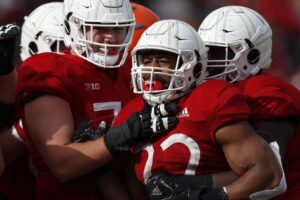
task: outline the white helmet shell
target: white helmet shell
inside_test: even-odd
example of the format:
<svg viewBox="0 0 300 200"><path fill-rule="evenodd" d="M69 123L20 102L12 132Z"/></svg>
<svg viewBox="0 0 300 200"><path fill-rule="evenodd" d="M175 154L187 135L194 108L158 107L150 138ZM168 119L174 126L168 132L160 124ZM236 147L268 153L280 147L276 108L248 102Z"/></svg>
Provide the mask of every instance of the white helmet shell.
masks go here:
<svg viewBox="0 0 300 200"><path fill-rule="evenodd" d="M69 45L76 54L99 67L108 68L116 68L121 66L125 61L128 54L128 49L131 42L134 30L135 22L130 3L128 0L64 0L64 4L65 26L67 34L65 41L66 45ZM104 42L100 43L93 40L93 35L90 40L86 37L89 30L92 35L96 28L107 28L105 27L118 28L126 28L127 31L123 41L119 44L107 43ZM113 48L118 49L113 54L109 54L108 51ZM101 50L100 53L94 49Z"/></svg>
<svg viewBox="0 0 300 200"><path fill-rule="evenodd" d="M208 70L213 67L223 67L224 71L221 73L210 78L223 78L221 79L229 78L232 82L246 79L249 76L255 75L262 69L269 68L272 60L271 58L272 48L272 31L267 21L262 16L252 9L240 6L227 6L218 9L210 13L203 21L199 28L198 32L207 47L225 47L223 59L212 60L209 55L208 64ZM234 57L229 59L228 55L229 50L234 53Z"/></svg>
<svg viewBox="0 0 300 200"><path fill-rule="evenodd" d="M134 92L143 94L145 100L150 104L157 104L170 101L171 100L176 99L184 95L203 82L206 75L207 49L195 29L183 21L175 20L163 20L155 23L146 30L141 37L132 52L133 64L132 73L132 77L134 89ZM149 67L143 66L139 54L144 51L148 51L155 50L171 53L177 55L177 62L174 69L163 69L155 66ZM154 88L147 89L143 88L143 74L147 73L151 72L150 86L153 82L153 74L162 74L171 77L168 89L155 90Z"/></svg>
<svg viewBox="0 0 300 200"><path fill-rule="evenodd" d="M32 55L44 52L53 52L62 53L63 47L64 47L63 43L65 34L63 22L63 4L60 2L52 2L41 5L37 8L28 16L24 17L24 23L22 27L21 38L21 51L20 56L23 61Z"/></svg>

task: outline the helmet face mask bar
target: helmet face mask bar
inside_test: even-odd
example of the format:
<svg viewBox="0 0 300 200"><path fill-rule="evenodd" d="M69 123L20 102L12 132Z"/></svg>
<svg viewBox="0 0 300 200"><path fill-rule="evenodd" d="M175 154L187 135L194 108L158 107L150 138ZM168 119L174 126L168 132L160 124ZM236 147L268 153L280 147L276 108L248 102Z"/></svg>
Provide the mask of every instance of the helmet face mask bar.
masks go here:
<svg viewBox="0 0 300 200"><path fill-rule="evenodd" d="M21 38L21 49L20 56L23 61L29 57L36 54L46 52L64 53L65 48L64 41L64 35L65 35L63 23L63 4L60 2L52 2L41 5L37 8L28 16L24 17L24 23L22 27Z"/></svg>
<svg viewBox="0 0 300 200"><path fill-rule="evenodd" d="M64 44L64 37L60 36L56 36L49 34L45 32L46 33L43 33L41 40L49 46L51 51L54 52L63 54L66 48Z"/></svg>
<svg viewBox="0 0 300 200"><path fill-rule="evenodd" d="M230 82L234 82L240 79L241 74L240 73L237 66L239 58L248 48L246 42L240 41L235 41L235 42L224 44L219 44L215 43L210 46L210 44L206 42L206 46L209 48L208 55L207 69L208 75L206 79L220 79L225 80Z"/></svg>
<svg viewBox="0 0 300 200"><path fill-rule="evenodd" d="M23 60L27 59L26 58L39 53L46 52L53 52L61 54L63 54L66 48L64 44L64 37L62 36L56 36L50 33L44 32L40 32L42 33L36 36L35 37L36 42L32 41L30 42L27 47L21 45L21 48L26 48L27 54L25 57L24 53L23 51L22 60Z"/></svg>
<svg viewBox="0 0 300 200"><path fill-rule="evenodd" d="M203 82L206 75L207 53L207 49L196 31L187 23L177 20L161 20L148 27L141 37L132 52L132 60L133 64L132 69L132 80L135 93L143 94L143 98L151 105L165 103L180 98L188 93Z"/></svg>
<svg viewBox="0 0 300 200"><path fill-rule="evenodd" d="M128 50L131 42L134 31L135 21L130 5L129 1L125 0L115 0L113 1L101 0L102 4L94 0L89 1L69 0L65 1L66 28L68 36L65 39L66 44L71 47L74 52L79 56L99 67L106 68L117 68L124 64L128 54Z"/></svg>
<svg viewBox="0 0 300 200"><path fill-rule="evenodd" d="M197 78L202 72L202 63L197 60L197 56L195 51L183 50L178 53L170 52L163 50L153 50L153 54L160 54L163 52L173 55L174 60L176 60L176 64L170 69L154 66L145 66L142 60L143 54L143 50L138 50L133 53L133 60L134 66L132 69L132 78L134 90L134 93L143 94L144 98L153 104L159 103L166 102L179 98L184 95L197 86L196 83L191 85L187 83L187 74L191 73L188 69L192 66L198 65L193 72L198 71L195 75Z"/></svg>
<svg viewBox="0 0 300 200"><path fill-rule="evenodd" d="M133 33L134 22L127 22L121 23L120 21L117 25L115 22L109 23L104 23L100 24L95 22L87 22L75 17L71 17L70 19L76 26L79 33L78 36L78 40L74 44L75 48L75 52L80 56L96 65L106 68L116 68L121 66L125 61ZM94 41L95 35L97 31L102 29L102 33L111 28L113 32L114 31L120 32L125 32L125 33L119 44L101 43ZM120 60L119 64L114 64Z"/></svg>
<svg viewBox="0 0 300 200"><path fill-rule="evenodd" d="M132 71L133 80L134 88L134 92L142 94L158 94L165 93L171 91L175 91L180 90L186 87L186 84L184 80L184 73L180 69L181 64L182 60L181 56L174 53L158 50L148 54L159 54L166 53L172 56L175 61L176 59L176 64L170 69L165 68L156 66L145 66L142 60L143 54L146 54L142 50L136 52L138 61L137 62L137 67L133 68ZM161 84L167 80L168 80L168 86L164 87L165 84ZM159 78L163 76L165 78Z"/></svg>
<svg viewBox="0 0 300 200"><path fill-rule="evenodd" d="M258 73L263 69L268 69L272 61L271 57L272 49L272 31L266 20L259 14L253 10L242 6L225 6L214 11L205 18L199 28L198 32L205 44L210 49L208 53L208 71L210 74L206 79L221 79L231 82L243 80ZM222 47L223 55L220 55L220 52L213 52L216 51L221 51Z"/></svg>

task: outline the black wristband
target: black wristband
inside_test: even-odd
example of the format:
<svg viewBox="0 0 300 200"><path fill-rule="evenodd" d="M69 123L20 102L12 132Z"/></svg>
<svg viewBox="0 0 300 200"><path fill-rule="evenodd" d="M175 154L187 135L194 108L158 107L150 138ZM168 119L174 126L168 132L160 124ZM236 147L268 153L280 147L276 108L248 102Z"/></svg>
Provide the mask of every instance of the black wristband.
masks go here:
<svg viewBox="0 0 300 200"><path fill-rule="evenodd" d="M213 189L207 192L202 194L199 196L199 200L228 200L228 196L224 189L225 188L217 188Z"/></svg>
<svg viewBox="0 0 300 200"><path fill-rule="evenodd" d="M205 186L207 190L211 190L213 187L213 176L212 174L208 174L206 175L195 175L175 176L174 180L175 180L176 184L177 183L183 184L188 186L191 188L196 188L200 186Z"/></svg>

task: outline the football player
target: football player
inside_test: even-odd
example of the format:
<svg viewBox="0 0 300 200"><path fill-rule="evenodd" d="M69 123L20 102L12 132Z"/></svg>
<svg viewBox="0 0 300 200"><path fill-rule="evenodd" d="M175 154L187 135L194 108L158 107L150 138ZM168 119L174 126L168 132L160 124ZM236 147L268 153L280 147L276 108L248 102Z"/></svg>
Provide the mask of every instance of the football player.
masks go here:
<svg viewBox="0 0 300 200"><path fill-rule="evenodd" d="M35 178L36 172L29 157L27 151L25 151L26 145L22 122L20 121L13 124L12 131L8 131L0 136L2 148L5 160L8 166L0 180L0 186L1 190L8 199L34 199L35 183ZM61 2L53 2L51 3L43 4L30 13L30 15L25 17L21 32L21 52L20 56L22 61L35 54L45 52L59 52L57 47L61 47L62 50L64 46L58 45L63 43L64 30L63 21L63 11ZM17 187L18 192L15 192ZM20 177L24 177L21 180Z"/></svg>
<svg viewBox="0 0 300 200"><path fill-rule="evenodd" d="M45 52L50 52L63 53L65 50L64 39L65 33L64 29L63 2L50 2L52 3L47 3L40 6L31 12L29 16L24 17L24 22L22 26L21 43L21 49L20 56L23 61L33 55Z"/></svg>
<svg viewBox="0 0 300 200"><path fill-rule="evenodd" d="M65 19L64 24L66 31L65 44L71 48L70 53L63 54L51 53L42 53L32 56L23 62L20 68L17 86L17 109L24 122L24 128L26 136L26 141L34 164L38 170L38 176L36 194L37 199L97 199L93 176L87 174L113 160L113 156L121 152L128 151L130 146L134 144L137 139L150 137L156 131L151 128L152 124L150 115L151 111L147 106L142 113L135 113L122 125L109 129L111 124L121 108L133 97L130 87L128 70L130 66L130 60L126 59L129 46L134 30L134 17L128 0L116 0L110 1L100 0L64 0L64 13ZM108 131L108 134L97 139L79 142L72 139L76 130L82 130L82 135L86 132L96 137Z"/></svg>
<svg viewBox="0 0 300 200"><path fill-rule="evenodd" d="M16 83L16 80L14 67L13 60L15 45L15 40L20 30L18 26L13 24L8 24L6 25L0 26L0 133L3 134L10 133L14 115L14 98L13 94ZM0 149L0 174L2 174L4 167L4 160Z"/></svg>
<svg viewBox="0 0 300 200"><path fill-rule="evenodd" d="M19 33L20 29L17 25L13 24L9 24L0 26L0 145L0 176L4 172L4 168L7 164L5 160L5 151L3 151L4 146L2 145L7 141L4 141L3 135L11 134L12 130L11 128L13 123L14 113L14 98L13 94L15 87L16 83L16 79L13 60L15 47L16 38ZM0 196L1 199L5 199L6 197L5 191L1 187L1 191Z"/></svg>
<svg viewBox="0 0 300 200"><path fill-rule="evenodd" d="M15 47L15 40L20 30L18 26L13 24L6 25L0 26L0 92L0 130L2 131L5 129L10 128L13 120L14 106L14 96L13 94L15 86L16 79L15 74L13 59Z"/></svg>
<svg viewBox="0 0 300 200"><path fill-rule="evenodd" d="M132 10L135 17L136 25L135 23L135 28L133 36L132 41L129 48L129 53L136 46L137 42L144 31L155 22L159 21L159 17L153 11L146 7L140 4L131 2ZM124 156L122 158L116 159L113 165L115 169L114 172L122 176L121 180L129 180L130 182L123 183L133 198L141 200L147 198L144 188L140 189L140 186L130 179L127 179L126 176L130 176L129 174L134 172L131 167L124 167L126 162L130 161L132 156L128 155L129 159L125 159ZM108 199L113 199L112 194L119 195L114 199L119 199L121 198L125 200L124 194L122 197L116 191L116 182L117 178L106 178L107 175L102 175L98 179L97 183L98 187L103 195L108 194ZM110 182L114 186L112 191L107 189ZM108 172L108 174L110 173L112 172Z"/></svg>
<svg viewBox="0 0 300 200"><path fill-rule="evenodd" d="M150 105L154 105L169 102L177 102L181 109L178 115L179 121L176 128L164 134L154 135L149 142L141 142L134 150L136 159L135 169L138 180L146 185L150 199L225 199L232 198L239 199L248 198L251 193L279 184L282 174L280 166L274 153L267 143L256 134L247 121L251 113L243 95L238 88L222 80L203 81L206 75L207 49L197 32L189 25L181 21L175 20L163 20L152 25L144 32L132 53L133 60L132 79L135 92L143 95L133 100L121 111L116 120L116 126L128 118L131 113L140 111L143 107L145 101ZM190 187L184 184L173 183L174 177L169 180L165 180L161 171L176 175L197 175L221 172L231 169L241 177L226 187L211 189L203 182Z"/></svg>
<svg viewBox="0 0 300 200"><path fill-rule="evenodd" d="M300 143L299 125L300 107L300 92L294 87L285 81L262 72L271 66L272 41L272 31L268 23L260 14L253 10L242 6L227 6L216 10L209 14L201 24L198 32L203 39L205 44L209 48L208 57L208 63L209 79L222 79L235 84L242 90L250 107L252 112L251 119L251 123L258 134L270 136L279 143L281 157L283 161L287 184L287 191L282 195L277 198L291 200L299 198L300 191L299 154L296 153ZM267 191L252 196L253 199L258 198L261 194L266 198L272 198L272 192L276 192L282 186L278 186L278 188L270 191L270 195Z"/></svg>

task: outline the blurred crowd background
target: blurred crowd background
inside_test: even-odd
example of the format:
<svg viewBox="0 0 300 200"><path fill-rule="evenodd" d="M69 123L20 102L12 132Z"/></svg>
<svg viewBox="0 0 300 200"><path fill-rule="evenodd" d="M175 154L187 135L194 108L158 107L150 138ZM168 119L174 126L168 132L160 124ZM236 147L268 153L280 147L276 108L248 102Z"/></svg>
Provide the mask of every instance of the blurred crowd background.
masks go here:
<svg viewBox="0 0 300 200"><path fill-rule="evenodd" d="M300 89L300 0L228 0L132 0L132 1L146 6L156 12L161 19L170 19L170 18L182 20L187 22L197 29L206 15L213 10L221 6L230 5L240 5L249 7L257 11L265 17L272 27L273 33L273 52L272 56L273 60L269 73L280 77L290 82ZM0 0L0 25L13 22L16 22L20 25L22 25L24 17L39 5L49 2L53 2L53 0ZM18 63L18 56L16 56L16 63Z"/></svg>

